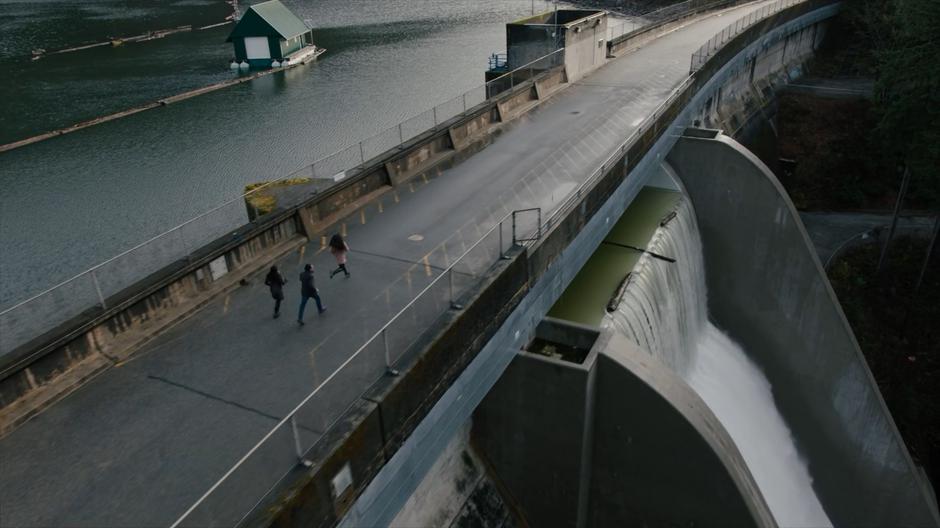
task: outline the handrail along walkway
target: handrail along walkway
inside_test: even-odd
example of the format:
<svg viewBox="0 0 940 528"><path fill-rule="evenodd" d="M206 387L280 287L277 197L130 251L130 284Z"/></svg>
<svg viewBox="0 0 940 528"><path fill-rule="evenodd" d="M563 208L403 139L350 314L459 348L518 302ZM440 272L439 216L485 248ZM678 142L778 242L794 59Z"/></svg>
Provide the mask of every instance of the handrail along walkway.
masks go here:
<svg viewBox="0 0 940 528"><path fill-rule="evenodd" d="M171 528L179 527L254 454L269 441L274 434L289 421L329 383L333 380L379 337L384 336L394 323L423 297L429 293L445 274L452 275L456 266L497 229L502 238L502 223L523 210L511 211L503 217L404 307L400 310L363 345L347 359L307 396L283 419L244 455L189 508L172 524ZM513 238L513 246L520 242L522 247L531 247L541 239L542 234L547 233L562 214L569 212L580 200L585 190L593 186L622 156L628 167L627 155L629 148L643 135L648 132L696 79L691 73L642 122L599 167L546 217L544 222L541 221L541 208L530 208L530 212L538 211L537 236ZM803 3L810 0L779 0L760 10L765 18L795 4ZM732 24L736 36L761 18L747 17L750 21L749 25ZM264 494L270 493L293 468L289 468ZM388 350L386 346L386 373L393 374ZM300 464L307 464L298 446L297 453ZM335 418L326 429L333 427L339 418ZM726 43L732 38L725 36L721 42ZM502 241L500 237L500 255L502 256ZM454 298L452 293L451 302L453 307ZM715 49L708 57L714 56ZM350 409L353 400L346 409Z"/></svg>

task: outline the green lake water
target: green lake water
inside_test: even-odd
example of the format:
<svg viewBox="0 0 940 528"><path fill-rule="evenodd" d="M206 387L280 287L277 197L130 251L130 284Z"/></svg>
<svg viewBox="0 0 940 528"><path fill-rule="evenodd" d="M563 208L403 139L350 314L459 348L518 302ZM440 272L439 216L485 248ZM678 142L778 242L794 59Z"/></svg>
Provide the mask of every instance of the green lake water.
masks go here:
<svg viewBox="0 0 940 528"><path fill-rule="evenodd" d="M599 326L605 315L607 303L624 277L632 270L641 255L639 251L602 243L573 280L549 312L547 316L592 326ZM665 215L674 209L682 194L672 190L650 187L644 187L614 226L604 241L645 248Z"/></svg>

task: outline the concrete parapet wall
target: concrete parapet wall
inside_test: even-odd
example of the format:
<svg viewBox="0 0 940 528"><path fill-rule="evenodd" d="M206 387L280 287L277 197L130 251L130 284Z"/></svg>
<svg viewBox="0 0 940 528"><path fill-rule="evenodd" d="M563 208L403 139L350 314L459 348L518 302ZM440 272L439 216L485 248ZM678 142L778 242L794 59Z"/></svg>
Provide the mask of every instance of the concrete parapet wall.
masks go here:
<svg viewBox="0 0 940 528"><path fill-rule="evenodd" d="M730 333L762 368L774 388L775 401L792 430L800 450L805 454L815 489L831 520L838 526L939 526L931 496L914 466L880 394L802 224L784 189L769 170L752 154L726 136L719 135L713 139L682 137L668 158L682 180L695 207L704 249L709 310L717 325Z"/></svg>
<svg viewBox="0 0 940 528"><path fill-rule="evenodd" d="M538 94L535 88L535 84L527 81L522 88L508 97L503 98L497 103L500 119L502 121L507 121L511 120L524 112L527 106L538 99Z"/></svg>
<svg viewBox="0 0 940 528"><path fill-rule="evenodd" d="M451 139L451 143L456 150L460 151L466 148L477 138L485 135L490 128L499 123L500 116L497 108L494 107L460 123L449 128L448 131Z"/></svg>
<svg viewBox="0 0 940 528"><path fill-rule="evenodd" d="M559 66L494 97L387 152L350 171L349 178L293 207L267 215L193 252L187 260L175 263L145 279L110 299L106 310L93 309L7 354L0 365L0 435L92 376L127 356L159 332L190 314L219 294L237 285L239 280L302 242L302 234L310 239L384 190L419 176L455 165L491 143L511 121L535 107L540 100L534 84L544 81L553 87L543 97L553 94L564 81L563 68ZM219 281L212 281L208 263L224 256L230 273Z"/></svg>
<svg viewBox="0 0 940 528"><path fill-rule="evenodd" d="M403 157L398 158L385 164L386 170L393 186L407 181L416 173L427 167L432 166L443 157L453 153L455 150L450 133L435 136L412 149Z"/></svg>
<svg viewBox="0 0 940 528"><path fill-rule="evenodd" d="M62 393L74 388L101 370L119 362L180 318L198 309L214 296L237 286L240 279L272 258L295 247L301 240L294 215L277 215L252 234L219 242L210 250L191 255L191 262L180 262L151 276L139 286L130 288L108 299L109 309L88 312L63 328L56 330L60 334L39 339L20 348L21 354L8 358L0 382L0 435L5 433L52 402ZM63 386L51 393L39 389L64 377ZM214 277L209 266L224 262L225 275Z"/></svg>
<svg viewBox="0 0 940 528"><path fill-rule="evenodd" d="M335 220L338 215L348 212L350 205L355 203L359 200L390 186L390 177L385 165L375 165L350 180L348 184L335 187L320 195L315 200L311 200L296 209L304 232L310 239Z"/></svg>
<svg viewBox="0 0 940 528"><path fill-rule="evenodd" d="M546 75L542 78L536 81L535 86L538 99L543 99L549 95L561 85L568 82L568 80L564 68L556 72L552 72Z"/></svg>

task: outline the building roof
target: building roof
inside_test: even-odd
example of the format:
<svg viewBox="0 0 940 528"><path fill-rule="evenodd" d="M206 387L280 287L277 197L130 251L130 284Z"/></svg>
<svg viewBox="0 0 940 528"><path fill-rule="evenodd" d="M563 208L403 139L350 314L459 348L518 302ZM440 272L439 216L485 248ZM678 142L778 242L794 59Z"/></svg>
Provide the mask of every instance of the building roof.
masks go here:
<svg viewBox="0 0 940 528"><path fill-rule="evenodd" d="M273 36L288 39L309 31L307 25L278 0L270 0L256 4L251 5L238 22L226 41L230 41L235 37L260 36Z"/></svg>

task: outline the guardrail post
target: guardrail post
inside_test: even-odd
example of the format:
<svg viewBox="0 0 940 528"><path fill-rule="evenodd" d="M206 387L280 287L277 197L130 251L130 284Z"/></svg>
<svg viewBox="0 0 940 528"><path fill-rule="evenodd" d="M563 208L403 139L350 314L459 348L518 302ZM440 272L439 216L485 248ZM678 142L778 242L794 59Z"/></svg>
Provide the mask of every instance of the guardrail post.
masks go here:
<svg viewBox="0 0 940 528"><path fill-rule="evenodd" d="M541 239L542 229L542 214L540 206L537 210L537 233L536 237L539 241Z"/></svg>
<svg viewBox="0 0 940 528"><path fill-rule="evenodd" d="M185 241L184 237L183 239L182 231L181 227L179 227L175 228L179 239L179 243L182 248L184 252L184 253L188 255L188 250Z"/></svg>
<svg viewBox="0 0 940 528"><path fill-rule="evenodd" d="M498 229L499 233L499 259L507 259L506 255L503 249L504 245L503 236L503 220L500 220Z"/></svg>
<svg viewBox="0 0 940 528"><path fill-rule="evenodd" d="M90 273L97 295L102 309L106 309L107 307L98 281L94 269Z"/></svg>
<svg viewBox="0 0 940 528"><path fill-rule="evenodd" d="M512 238L512 243L515 247L516 243L516 213L514 210L512 213L512 232L511 230Z"/></svg>
<svg viewBox="0 0 940 528"><path fill-rule="evenodd" d="M312 462L306 459L303 455L298 428L296 422L295 415L291 415L290 421L294 442L296 455L297 455L299 464L305 467L312 467Z"/></svg>
<svg viewBox="0 0 940 528"><path fill-rule="evenodd" d="M386 368L386 375L393 376L399 376L399 371L391 367L390 353L387 335L387 328L382 330L382 335L384 348Z"/></svg>
<svg viewBox="0 0 940 528"><path fill-rule="evenodd" d="M453 273L453 266L451 266L449 273L449 279L450 301L450 305L452 309L459 310L463 308L463 306L455 302L454 290Z"/></svg>
<svg viewBox="0 0 940 528"><path fill-rule="evenodd" d="M360 158L360 163L364 163L364 151L363 144L360 140L359 144Z"/></svg>

